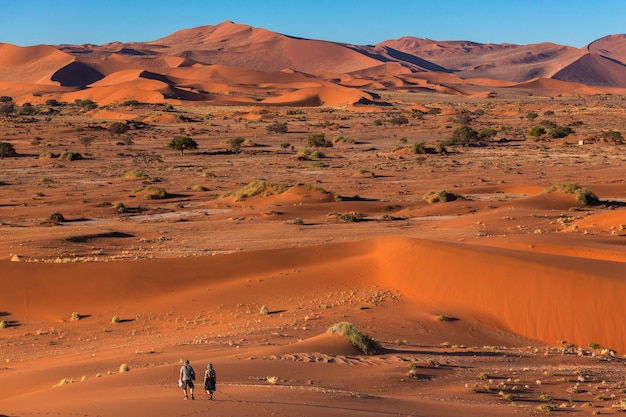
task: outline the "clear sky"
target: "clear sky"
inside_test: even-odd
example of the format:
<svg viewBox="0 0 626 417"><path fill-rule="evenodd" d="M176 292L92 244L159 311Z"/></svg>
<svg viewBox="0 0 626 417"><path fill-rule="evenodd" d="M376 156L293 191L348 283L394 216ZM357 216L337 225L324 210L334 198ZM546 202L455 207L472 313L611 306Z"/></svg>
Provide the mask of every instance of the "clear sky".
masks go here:
<svg viewBox="0 0 626 417"><path fill-rule="evenodd" d="M226 20L262 28L292 36L365 45L406 36L412 36L437 40L466 40L484 43L505 43L526 44L548 42L580 47L608 34L626 33L626 0L403 0L399 1L371 0L152 0L0 0L0 14L3 18L0 27L0 41L25 46L41 44L101 44L114 41L149 41L158 39L181 29L207 25L214 25Z"/></svg>

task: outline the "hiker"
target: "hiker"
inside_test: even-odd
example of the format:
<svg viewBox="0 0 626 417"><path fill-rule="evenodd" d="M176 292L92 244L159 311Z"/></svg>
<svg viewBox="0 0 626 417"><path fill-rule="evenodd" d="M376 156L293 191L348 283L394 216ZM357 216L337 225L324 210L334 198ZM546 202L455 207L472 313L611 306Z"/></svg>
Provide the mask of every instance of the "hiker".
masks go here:
<svg viewBox="0 0 626 417"><path fill-rule="evenodd" d="M179 384L182 389L184 393L184 400L188 400L187 387L189 390L191 395L191 399L194 400L194 387L195 373L192 366L189 364L189 360L185 360L184 364L180 370Z"/></svg>
<svg viewBox="0 0 626 417"><path fill-rule="evenodd" d="M216 391L216 373L213 367L212 363L209 363L206 371L205 372L204 387L206 391L209 396L209 400L213 400L213 392Z"/></svg>

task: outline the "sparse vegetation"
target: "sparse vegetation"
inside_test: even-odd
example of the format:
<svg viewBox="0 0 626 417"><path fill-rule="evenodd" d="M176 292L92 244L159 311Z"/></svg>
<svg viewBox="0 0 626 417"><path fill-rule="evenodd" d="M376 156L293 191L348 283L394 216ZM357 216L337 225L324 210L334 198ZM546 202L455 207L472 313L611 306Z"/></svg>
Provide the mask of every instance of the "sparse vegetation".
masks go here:
<svg viewBox="0 0 626 417"><path fill-rule="evenodd" d="M128 364L124 363L122 364L121 364L119 368L119 372L122 373L129 372L130 368Z"/></svg>
<svg viewBox="0 0 626 417"><path fill-rule="evenodd" d="M287 123L281 123L276 121L266 126L266 130L270 133L275 133L284 134L288 132L288 127Z"/></svg>
<svg viewBox="0 0 626 417"><path fill-rule="evenodd" d="M443 203L457 200L461 196L451 193L450 193L445 190L441 190L436 192L435 191L431 191L427 193L422 197L426 200L430 203Z"/></svg>
<svg viewBox="0 0 626 417"><path fill-rule="evenodd" d="M467 125L463 125L458 127L453 130L452 135L450 139L443 144L448 145L452 145L469 146L474 145L478 143L479 135L477 131Z"/></svg>
<svg viewBox="0 0 626 417"><path fill-rule="evenodd" d="M317 148L322 147L332 147L334 144L330 141L326 140L325 135L322 133L311 133L307 138L307 146L309 147L313 147Z"/></svg>
<svg viewBox="0 0 626 417"><path fill-rule="evenodd" d="M49 222L53 224L58 224L56 225L63 223L65 220L64 216L60 213L60 212L56 211L49 214L47 219L48 221Z"/></svg>
<svg viewBox="0 0 626 417"><path fill-rule="evenodd" d="M140 170L134 169L128 171L124 174L124 178L131 179L144 179L148 178L148 175L144 172Z"/></svg>
<svg viewBox="0 0 626 417"><path fill-rule="evenodd" d="M260 309L260 314L264 315L268 315L269 314L269 310L268 309L264 304Z"/></svg>
<svg viewBox="0 0 626 417"><path fill-rule="evenodd" d="M152 185L148 185L139 189L134 192L139 193L143 193L143 197L146 199L163 199L168 197L168 194L166 190L160 187Z"/></svg>
<svg viewBox="0 0 626 417"><path fill-rule="evenodd" d="M354 346L367 355L379 352L382 348L379 342L372 338L366 335L363 335L357 327L348 322L341 322L331 326L327 331L332 334L338 334L344 337Z"/></svg>
<svg viewBox="0 0 626 417"><path fill-rule="evenodd" d="M70 317L71 321L78 321L83 317L77 312L73 312Z"/></svg>
<svg viewBox="0 0 626 417"><path fill-rule="evenodd" d="M574 194L577 202L584 206L596 205L600 203L599 199L593 192L586 188L583 188L576 184L570 183L557 183L552 186L545 189L544 192L549 193L554 192L558 192L566 194Z"/></svg>

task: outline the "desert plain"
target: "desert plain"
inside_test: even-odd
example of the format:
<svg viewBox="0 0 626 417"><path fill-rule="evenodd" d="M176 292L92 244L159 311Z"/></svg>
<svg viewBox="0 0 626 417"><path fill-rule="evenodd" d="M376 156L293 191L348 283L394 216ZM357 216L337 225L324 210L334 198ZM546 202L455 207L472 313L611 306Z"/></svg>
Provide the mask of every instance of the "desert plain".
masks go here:
<svg viewBox="0 0 626 417"><path fill-rule="evenodd" d="M265 72L232 66L206 66L166 57L137 65L138 48L111 55L113 45L80 53L95 56L77 65L68 51L0 45L6 60L21 68L22 81L11 79L5 66L0 91L15 108L0 116L0 140L16 151L0 159L0 416L310 416L411 416L618 415L626 410L626 333L622 321L626 288L626 154L624 145L605 132L626 132L626 91L614 86L603 88L546 78L529 81L472 80L432 71L406 73L388 63L358 74L309 77L294 71ZM187 358L199 376L194 401L185 401L177 384L179 368ZM226 23L208 32L241 41L241 31L277 44L276 36ZM363 350L332 329L347 321L374 344ZM217 369L217 391L210 402L200 381L208 362ZM187 150L167 147L178 136L194 140ZM88 89L68 84L82 74ZM564 137L549 136L558 127L570 128ZM202 35L182 32L176 42ZM545 128L544 134L528 134L537 125Z"/></svg>

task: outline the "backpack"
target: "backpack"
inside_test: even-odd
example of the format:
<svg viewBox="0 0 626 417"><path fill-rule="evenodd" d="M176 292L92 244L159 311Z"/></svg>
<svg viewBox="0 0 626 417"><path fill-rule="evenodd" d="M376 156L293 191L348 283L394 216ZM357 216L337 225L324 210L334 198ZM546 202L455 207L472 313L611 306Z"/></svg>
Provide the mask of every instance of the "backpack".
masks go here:
<svg viewBox="0 0 626 417"><path fill-rule="evenodd" d="M194 381L195 381L196 378L194 369L190 366L186 366L187 371L191 380Z"/></svg>

